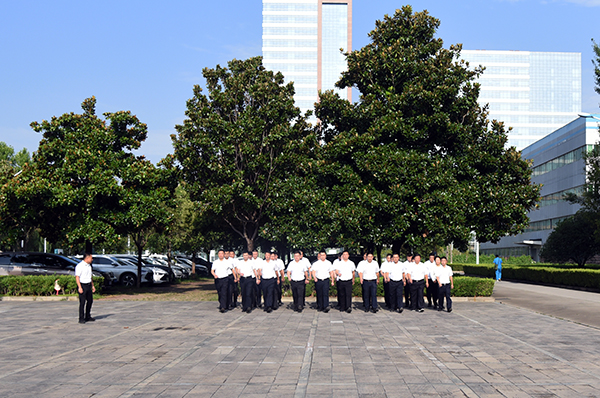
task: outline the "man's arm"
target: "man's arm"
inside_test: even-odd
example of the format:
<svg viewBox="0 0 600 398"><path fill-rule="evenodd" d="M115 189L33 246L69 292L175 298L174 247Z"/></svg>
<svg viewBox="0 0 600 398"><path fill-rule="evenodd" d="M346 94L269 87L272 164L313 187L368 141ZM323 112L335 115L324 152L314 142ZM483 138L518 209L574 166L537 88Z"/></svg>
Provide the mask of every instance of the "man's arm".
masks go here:
<svg viewBox="0 0 600 398"><path fill-rule="evenodd" d="M80 278L77 274L76 276L76 281L78 288L78 292L81 294L83 294L83 290L80 282Z"/></svg>

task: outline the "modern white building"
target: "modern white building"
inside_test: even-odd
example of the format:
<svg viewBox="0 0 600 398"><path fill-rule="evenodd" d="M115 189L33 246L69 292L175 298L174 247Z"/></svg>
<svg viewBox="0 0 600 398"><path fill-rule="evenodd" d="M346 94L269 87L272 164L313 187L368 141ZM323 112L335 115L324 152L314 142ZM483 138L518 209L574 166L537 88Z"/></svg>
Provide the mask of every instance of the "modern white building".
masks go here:
<svg viewBox="0 0 600 398"><path fill-rule="evenodd" d="M351 89L339 90L333 86L341 76L341 72L347 69L345 58L340 49L346 52L351 50L352 42L352 0L263 0L263 31L262 40L263 64L268 69L282 72L287 82L293 81L296 92L294 98L296 104L303 112L314 109L314 105L318 100L318 92L333 89L343 98L351 100Z"/></svg>
<svg viewBox="0 0 600 398"><path fill-rule="evenodd" d="M581 53L512 51L463 50L460 57L468 62L471 68L481 65L485 70L478 81L481 85L479 103L482 105L489 104L489 118L501 121L513 129L508 135L508 146L514 146L520 150L530 145L575 119L581 110Z"/></svg>
<svg viewBox="0 0 600 398"><path fill-rule="evenodd" d="M585 165L582 155L593 148L599 141L599 127L600 115L583 115L522 150L522 158L532 161L532 181L536 184L542 184L541 193L541 201L538 208L529 213L530 224L524 233L514 236L503 237L497 244L485 243L480 244L480 252L484 254L497 254L505 257L527 255L532 257L535 261L539 261L539 251L558 222L576 213L580 206L571 204L563 199L565 194L569 192L577 193L582 192L586 180Z"/></svg>

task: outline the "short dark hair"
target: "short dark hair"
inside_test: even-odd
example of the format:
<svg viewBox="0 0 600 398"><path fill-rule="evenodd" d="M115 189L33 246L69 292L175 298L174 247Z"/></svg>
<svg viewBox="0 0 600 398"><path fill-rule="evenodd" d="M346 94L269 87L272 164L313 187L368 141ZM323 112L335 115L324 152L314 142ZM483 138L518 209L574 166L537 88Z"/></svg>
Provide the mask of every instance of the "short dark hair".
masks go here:
<svg viewBox="0 0 600 398"><path fill-rule="evenodd" d="M348 250L344 250L343 249L342 254L347 253L349 254L349 251Z"/></svg>
<svg viewBox="0 0 600 398"><path fill-rule="evenodd" d="M292 253L295 255L295 254L299 254L300 256L301 252L300 250L296 250Z"/></svg>
<svg viewBox="0 0 600 398"><path fill-rule="evenodd" d="M447 261L447 257L443 256L442 255L441 260L446 259Z"/></svg>
<svg viewBox="0 0 600 398"><path fill-rule="evenodd" d="M321 250L320 252L319 250L319 254L323 253L326 254L327 254L325 250Z"/></svg>
<svg viewBox="0 0 600 398"><path fill-rule="evenodd" d="M417 257L421 257L420 254L416 253L418 254L414 254L413 257L413 258L419 256Z"/></svg>
<svg viewBox="0 0 600 398"><path fill-rule="evenodd" d="M249 250L245 252L248 253L246 254L252 255L252 251Z"/></svg>
<svg viewBox="0 0 600 398"><path fill-rule="evenodd" d="M441 261L441 258L440 257L436 255L435 258L436 259L440 259Z"/></svg>
<svg viewBox="0 0 600 398"><path fill-rule="evenodd" d="M219 249L217 253L220 252L224 252L224 249Z"/></svg>
<svg viewBox="0 0 600 398"><path fill-rule="evenodd" d="M84 260L89 257L90 257L94 256L90 253L88 252L85 252L83 256L83 258Z"/></svg>

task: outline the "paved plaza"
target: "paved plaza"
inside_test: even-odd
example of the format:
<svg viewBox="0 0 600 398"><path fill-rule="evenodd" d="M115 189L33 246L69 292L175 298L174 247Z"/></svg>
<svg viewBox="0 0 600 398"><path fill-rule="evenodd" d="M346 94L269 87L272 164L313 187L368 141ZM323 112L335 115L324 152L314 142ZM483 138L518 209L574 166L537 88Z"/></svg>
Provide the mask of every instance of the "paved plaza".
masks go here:
<svg viewBox="0 0 600 398"><path fill-rule="evenodd" d="M300 314L283 307L269 315L259 310L247 315L237 310L222 314L217 311L217 302L187 302L95 301L93 311L97 321L82 325L77 323L77 302L0 302L0 397L13 397L353 397L600 397L600 332L598 328L502 303L494 302L457 302L452 313L428 310L421 314L407 311L401 314L384 311L374 314L361 312L359 302L351 314L336 312L322 313L309 309ZM509 293L502 292L506 301Z"/></svg>

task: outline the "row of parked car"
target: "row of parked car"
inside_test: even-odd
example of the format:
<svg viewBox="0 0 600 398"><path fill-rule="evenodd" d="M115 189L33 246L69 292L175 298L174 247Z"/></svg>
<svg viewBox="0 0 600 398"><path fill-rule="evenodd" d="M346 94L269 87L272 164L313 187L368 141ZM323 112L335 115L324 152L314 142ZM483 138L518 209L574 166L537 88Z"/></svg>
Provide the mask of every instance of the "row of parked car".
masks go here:
<svg viewBox="0 0 600 398"><path fill-rule="evenodd" d="M1 252L0 257L0 275L56 275L74 274L75 267L81 260L81 256L70 257L49 253L27 252ZM150 255L142 258L141 283L157 284L170 283L175 280L189 277L192 271L192 260L184 256L176 256L169 261L166 255ZM93 255L92 269L96 276L103 276L106 285L118 284L130 287L136 285L137 281L138 261L137 256L125 254ZM194 258L196 275L207 276L210 268L210 262L201 258Z"/></svg>

